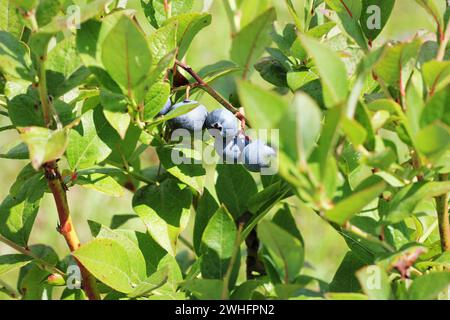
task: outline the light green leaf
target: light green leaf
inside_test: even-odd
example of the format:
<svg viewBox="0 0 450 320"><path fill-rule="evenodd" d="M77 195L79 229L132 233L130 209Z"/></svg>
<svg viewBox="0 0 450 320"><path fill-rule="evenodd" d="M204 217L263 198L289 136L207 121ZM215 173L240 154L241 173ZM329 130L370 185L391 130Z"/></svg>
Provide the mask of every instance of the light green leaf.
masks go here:
<svg viewBox="0 0 450 320"><path fill-rule="evenodd" d="M27 144L29 151L32 165L37 171L44 163L59 159L60 159L64 153L68 143L68 133L66 129L53 131L49 129L40 127L28 127L26 128L19 128L21 139Z"/></svg>
<svg viewBox="0 0 450 320"><path fill-rule="evenodd" d="M222 300L222 292L224 284L223 280L213 279L194 279L186 281L182 284L182 287L192 293L197 299L204 300Z"/></svg>
<svg viewBox="0 0 450 320"><path fill-rule="evenodd" d="M407 84L415 65L421 43L421 39L416 39L408 43L402 43L392 46L385 47L381 57L375 66L374 71L376 75L387 84L399 90L404 95Z"/></svg>
<svg viewBox="0 0 450 320"><path fill-rule="evenodd" d="M181 59L186 53L193 39L200 31L211 23L211 15L204 13L205 14L197 13L185 13L171 18L167 20L164 24L164 26L172 24L176 21L178 24L177 38L178 50L178 58Z"/></svg>
<svg viewBox="0 0 450 320"><path fill-rule="evenodd" d="M18 176L18 182L15 186L10 195L6 196L0 206L0 234L19 245L26 247L28 244L28 240L37 214L39 209L40 202L44 194L46 186L46 182L41 175L35 175L27 179L20 180Z"/></svg>
<svg viewBox="0 0 450 320"><path fill-rule="evenodd" d="M158 185L149 185L138 190L135 194L133 200L133 207L136 213L140 216L154 240L170 254L174 257L176 250L176 246L179 235L186 226L188 220L192 195L188 188L181 189L175 180L169 179Z"/></svg>
<svg viewBox="0 0 450 320"><path fill-rule="evenodd" d="M365 294L372 300L389 300L391 293L391 289L388 277L385 271L376 265L372 265L363 268L356 273L356 275Z"/></svg>
<svg viewBox="0 0 450 320"><path fill-rule="evenodd" d="M443 182L422 182L411 184L403 188L399 192L398 191L390 202L389 210L386 216L382 217L389 223L395 223L399 222L413 213L416 207L421 201L450 192L450 181Z"/></svg>
<svg viewBox="0 0 450 320"><path fill-rule="evenodd" d="M92 189L113 197L122 197L124 194L124 190L122 186L113 178L105 174L97 173L93 173L93 174L82 176L79 175L76 181L76 183L87 189Z"/></svg>
<svg viewBox="0 0 450 320"><path fill-rule="evenodd" d="M288 104L278 95L272 92L268 91L248 82L243 81L239 83L238 91L239 89L239 96L242 100L242 104L245 108L246 114L253 128L258 129L269 129L278 128L278 125L288 108Z"/></svg>
<svg viewBox="0 0 450 320"><path fill-rule="evenodd" d="M113 128L114 128L122 139L124 139L129 126L131 121L130 115L128 113L128 101L125 96L104 90L100 91L100 100L103 107L103 112L105 117Z"/></svg>
<svg viewBox="0 0 450 320"><path fill-rule="evenodd" d="M438 91L446 86L450 83L450 61L439 61L434 60L426 62L422 67L423 78L426 84L430 94L432 94Z"/></svg>
<svg viewBox="0 0 450 320"><path fill-rule="evenodd" d="M110 76L122 87L124 93L133 98L133 91L144 79L150 70L152 63L152 56L149 47L144 35L139 28L131 19L124 15L117 22L105 38L102 47L102 62Z"/></svg>
<svg viewBox="0 0 450 320"><path fill-rule="evenodd" d="M138 283L133 282L133 264L135 263L135 259L131 260L126 247L122 245L119 241L105 238L98 238L100 239L95 239L83 245L71 254L90 272L99 280L119 292L128 293L132 292Z"/></svg>
<svg viewBox="0 0 450 320"><path fill-rule="evenodd" d="M344 1L336 0L326 0L327 5L336 12L339 21L341 26L346 33L351 36L360 47L365 50L368 48L367 45L363 30L359 22L363 5L360 0L348 0Z"/></svg>
<svg viewBox="0 0 450 320"><path fill-rule="evenodd" d="M35 69L33 69L28 47L15 38L9 33L4 31L0 31L0 71L6 79L22 79L34 82L36 75Z"/></svg>
<svg viewBox="0 0 450 320"><path fill-rule="evenodd" d="M450 128L443 123L437 122L438 123L431 124L420 130L417 134L415 138L415 143L419 151L431 160L438 160L440 156L444 154L448 149L450 145Z"/></svg>
<svg viewBox="0 0 450 320"><path fill-rule="evenodd" d="M94 111L90 110L83 115L81 119L82 127L77 127L76 129L72 129L69 134L69 142L66 153L67 158L69 165L72 170L91 167L107 158L111 152L111 149L99 138L98 134L100 134L102 130L106 130L108 125L106 119L101 123L96 126L94 123Z"/></svg>
<svg viewBox="0 0 450 320"><path fill-rule="evenodd" d="M202 277L208 279L223 279L228 269L233 252L237 234L236 226L233 218L223 205L217 210L208 223L205 229L202 237L200 249L201 257L201 267Z"/></svg>
<svg viewBox="0 0 450 320"><path fill-rule="evenodd" d="M158 157L165 169L172 175L184 183L190 186L200 193L204 185L204 177L206 172L201 163L201 154L197 151L182 145L177 146L162 146L157 148ZM174 163L174 155L184 162L182 164Z"/></svg>
<svg viewBox="0 0 450 320"><path fill-rule="evenodd" d="M239 65L243 70L242 78L246 79L249 75L253 65L260 57L271 42L270 32L272 23L276 16L275 8L271 8L249 23L234 37L231 50L231 59Z"/></svg>
<svg viewBox="0 0 450 320"><path fill-rule="evenodd" d="M438 295L440 293L447 289L450 284L450 272L433 272L428 274L423 275L415 279L411 285L408 292L408 298L412 300L428 300L435 299Z"/></svg>
<svg viewBox="0 0 450 320"><path fill-rule="evenodd" d="M347 71L343 62L336 53L332 51L329 47L310 37L301 34L300 38L301 42L310 56L313 58L317 69L320 75L322 84L324 89L324 98L326 106L330 108L343 103L347 97L348 93L348 88Z"/></svg>
<svg viewBox="0 0 450 320"><path fill-rule="evenodd" d="M131 298L135 298L148 295L165 284L167 282L169 269L167 268L162 268L153 274L142 282L130 293L127 295Z"/></svg>
<svg viewBox="0 0 450 320"><path fill-rule="evenodd" d="M18 37L21 35L23 28L22 24L21 24L19 15L16 10L14 3L14 1L10 0L0 0L0 29L7 31L16 37Z"/></svg>
<svg viewBox="0 0 450 320"><path fill-rule="evenodd" d="M26 265L32 261L33 260L29 257L21 254L7 254L9 255L4 255L0 256L0 276L1 276L11 271L22 267Z"/></svg>
<svg viewBox="0 0 450 320"><path fill-rule="evenodd" d="M359 212L369 203L383 192L387 185L381 178L374 176L367 179L358 186L351 195L338 202L334 207L325 213L326 218L340 225L342 225L354 215Z"/></svg>
<svg viewBox="0 0 450 320"><path fill-rule="evenodd" d="M168 100L171 92L170 84L166 82L160 81L151 86L145 97L146 102L144 107L144 111L143 120L147 121L151 120L161 111Z"/></svg>

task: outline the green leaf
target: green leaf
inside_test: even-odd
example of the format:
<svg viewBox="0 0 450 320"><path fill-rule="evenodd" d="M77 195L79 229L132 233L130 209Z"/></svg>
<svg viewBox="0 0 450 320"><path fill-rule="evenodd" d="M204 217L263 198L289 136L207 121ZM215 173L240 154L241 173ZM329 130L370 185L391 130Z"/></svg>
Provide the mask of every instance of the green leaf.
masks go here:
<svg viewBox="0 0 450 320"><path fill-rule="evenodd" d="M395 4L395 0L363 0L361 15L359 19L360 24L364 33L367 38L371 41L375 40L381 32L386 24L390 16Z"/></svg>
<svg viewBox="0 0 450 320"><path fill-rule="evenodd" d="M141 283L130 293L127 295L131 298L135 298L148 295L165 284L167 282L169 269L167 268L162 268L153 274Z"/></svg>
<svg viewBox="0 0 450 320"><path fill-rule="evenodd" d="M420 130L415 137L417 149L428 158L431 160L436 160L448 150L450 143L450 128L444 124L437 122L438 123L431 124Z"/></svg>
<svg viewBox="0 0 450 320"><path fill-rule="evenodd" d="M356 271L360 269L365 266L364 262L360 260L356 254L352 251L347 252L333 278L330 284L329 291L334 292L358 292L361 288L357 279L355 276Z"/></svg>
<svg viewBox="0 0 450 320"><path fill-rule="evenodd" d="M89 70L85 67L83 65L76 48L75 37L70 37L56 44L56 46L49 51L45 65L46 69L46 76L48 92L51 95L56 98L61 96L84 82L90 74Z"/></svg>
<svg viewBox="0 0 450 320"><path fill-rule="evenodd" d="M326 0L327 5L336 12L340 23L345 32L352 37L355 41L362 49L367 50L367 44L364 35L363 29L360 24L359 21L363 7L363 5L360 0L346 0L345 2L340 0Z"/></svg>
<svg viewBox="0 0 450 320"><path fill-rule="evenodd" d="M21 254L7 254L9 255L4 255L0 256L0 276L1 276L11 271L22 267L26 265L32 261L33 260L29 257Z"/></svg>
<svg viewBox="0 0 450 320"><path fill-rule="evenodd" d="M318 146L315 150L311 157L318 162L320 171L320 177L323 178L325 177L328 169L327 166L328 159L337 142L339 134L339 129L341 125L341 121L343 117L343 110L345 109L339 106L328 110L325 116L324 124L322 130L321 134L318 141Z"/></svg>
<svg viewBox="0 0 450 320"><path fill-rule="evenodd" d="M397 192L390 202L389 210L387 214L383 217L386 222L393 223L399 222L413 213L416 207L421 201L450 192L450 181L443 182L420 182L408 185Z"/></svg>
<svg viewBox="0 0 450 320"><path fill-rule="evenodd" d="M239 65L243 70L242 78L247 79L253 65L263 53L266 47L270 46L271 40L270 33L272 24L276 17L276 13L274 8L271 8L263 13L250 23L245 26L233 39L231 51L231 59Z"/></svg>
<svg viewBox="0 0 450 320"><path fill-rule="evenodd" d="M217 165L216 169L218 174L216 182L216 191L220 203L224 204L234 218L240 217L248 208L249 199L257 193L257 186L250 173L241 165L237 165L233 166L224 164L222 165Z"/></svg>
<svg viewBox="0 0 450 320"><path fill-rule="evenodd" d="M133 274L133 266L136 262L136 259L131 259L126 247L120 241L104 238L99 238L91 241L83 245L71 254L90 272L99 280L119 292L128 293L132 292L137 283L133 282L135 280Z"/></svg>
<svg viewBox="0 0 450 320"><path fill-rule="evenodd" d="M414 67L421 44L421 39L416 39L408 43L403 43L392 46L386 46L380 59L375 66L374 71L377 76L388 85L392 86L398 90L404 95L405 89Z"/></svg>
<svg viewBox="0 0 450 320"><path fill-rule="evenodd" d="M391 295L391 289L388 277L385 271L376 265L372 265L364 268L358 271L356 275L365 294L372 300L389 300Z"/></svg>
<svg viewBox="0 0 450 320"><path fill-rule="evenodd" d="M182 287L192 293L197 299L204 300L222 300L222 292L224 284L222 280L214 279L194 279L186 281L182 284Z"/></svg>
<svg viewBox="0 0 450 320"><path fill-rule="evenodd" d="M154 240L170 254L174 257L176 250L176 246L179 235L186 226L188 220L192 195L188 188L181 189L175 180L169 179L158 185L149 185L138 190L133 197L133 207L136 213L140 216Z"/></svg>
<svg viewBox="0 0 450 320"><path fill-rule="evenodd" d="M172 175L184 183L190 186L199 192L202 190L204 183L204 177L206 172L201 163L201 156L198 151L192 149L182 145L178 146L166 146L157 147L158 157L166 170ZM174 164L174 155L176 155L182 163L178 164L177 160Z"/></svg>
<svg viewBox="0 0 450 320"><path fill-rule="evenodd" d="M342 129L345 134L348 138L351 143L356 147L360 146L361 145L365 142L367 136L367 132L363 126L356 121L352 119L346 118L348 117L343 117L342 122Z"/></svg>
<svg viewBox="0 0 450 320"><path fill-rule="evenodd" d="M76 183L87 189L92 189L113 197L122 197L124 194L124 190L120 184L113 178L105 174L98 173L94 173L84 176L78 176Z"/></svg>
<svg viewBox="0 0 450 320"><path fill-rule="evenodd" d="M166 82L160 81L151 86L145 97L146 102L144 107L144 111L143 120L146 121L152 120L163 108L167 102L170 96L171 89L170 84Z"/></svg>
<svg viewBox="0 0 450 320"><path fill-rule="evenodd" d="M422 67L423 78L425 82L430 93L431 94L438 91L446 86L450 83L450 61L439 61L434 60L426 62Z"/></svg>
<svg viewBox="0 0 450 320"><path fill-rule="evenodd" d="M29 127L34 126L45 127L42 110L38 97L35 95L30 95L20 94L11 99L8 104L8 113L10 117L12 124L18 127Z"/></svg>
<svg viewBox="0 0 450 320"><path fill-rule="evenodd" d="M113 27L105 38L102 47L102 62L110 76L120 85L125 93L131 98L133 97L133 91L144 79L150 70L152 63L152 56L147 42L144 35L139 28L131 19L126 16L122 16Z"/></svg>
<svg viewBox="0 0 450 320"><path fill-rule="evenodd" d="M438 120L442 121L445 125L450 126L450 108L448 108L450 101L450 85L441 90L436 92L427 102L421 114L419 123L421 128L423 128L430 124Z"/></svg>
<svg viewBox="0 0 450 320"><path fill-rule="evenodd" d="M128 101L125 96L104 90L100 91L100 100L103 107L104 116L110 124L117 132L121 138L124 139L129 126L131 121L130 115L128 113Z"/></svg>
<svg viewBox="0 0 450 320"><path fill-rule="evenodd" d="M144 0L142 5L146 4L145 12L152 25L156 28L159 28L167 19L169 14L166 10L164 4L164 0ZM170 14L173 16L177 16L184 13L190 12L193 6L193 0L171 0L170 5Z"/></svg>
<svg viewBox="0 0 450 320"><path fill-rule="evenodd" d="M300 38L301 42L310 56L314 59L315 64L319 73L324 90L324 97L326 106L330 108L338 105L344 102L348 94L348 88L347 71L345 65L336 53L332 51L329 47L310 37L301 34Z"/></svg>
<svg viewBox="0 0 450 320"><path fill-rule="evenodd" d="M53 131L49 129L40 127L29 127L25 128L19 128L21 139L27 144L29 151L32 165L37 171L44 163L59 159L62 157L68 144L68 133L66 129Z"/></svg>
<svg viewBox="0 0 450 320"><path fill-rule="evenodd" d="M12 193L4 199L0 206L0 234L19 245L26 247L28 244L28 240L39 208L40 202L44 194L46 186L46 182L41 175L35 175L29 179L25 179L18 183Z"/></svg>
<svg viewBox="0 0 450 320"><path fill-rule="evenodd" d="M267 129L278 128L277 125L279 124L288 108L288 104L278 95L274 93L261 88L248 82L243 81L239 83L238 91L239 89L239 96L245 109L248 118L253 128L258 129Z"/></svg>
<svg viewBox="0 0 450 320"><path fill-rule="evenodd" d="M445 28L444 25L444 14L446 10L446 5L444 1L438 0L415 0L418 4L424 8L433 20L439 24L439 29L440 27L441 31Z"/></svg>
<svg viewBox="0 0 450 320"><path fill-rule="evenodd" d="M91 230L92 235L97 239L109 239L117 241L126 251L128 255L128 260L132 262L130 269L130 278L134 283L138 283L145 279L146 279L146 262L144 258L143 254L138 246L138 241L134 238L135 234L133 231L127 230L121 230L119 229L113 230L105 226L90 220L88 220L89 226Z"/></svg>
<svg viewBox="0 0 450 320"><path fill-rule="evenodd" d="M9 159L18 159L22 160L29 159L29 153L28 148L26 144L19 141L13 141L13 142L5 144L0 147L0 158Z"/></svg>
<svg viewBox="0 0 450 320"><path fill-rule="evenodd" d="M235 245L237 234L236 226L233 218L223 205L217 210L208 223L203 233L200 247L201 259L201 267L202 277L206 279L223 279L228 269Z"/></svg>
<svg viewBox="0 0 450 320"><path fill-rule="evenodd" d="M200 250L201 240L205 229L212 216L214 215L219 208L219 206L216 201L207 188L205 188L202 195L198 201L195 219L193 234L193 245L196 253L199 254Z"/></svg>
<svg viewBox="0 0 450 320"><path fill-rule="evenodd" d="M69 165L72 170L87 168L99 163L107 158L111 152L111 149L98 136L102 130L106 130L108 125L106 119L98 124L94 124L94 111L90 110L83 115L81 119L82 127L77 127L78 130L72 129L69 134L69 145L68 143L66 154Z"/></svg>
<svg viewBox="0 0 450 320"><path fill-rule="evenodd" d="M273 260L276 264L279 270L280 275L284 278L286 283L291 282L297 277L303 265L304 257L304 248L302 242L295 236L278 225L273 222L267 221L261 221L258 226L258 235L262 243L269 252Z"/></svg>
<svg viewBox="0 0 450 320"><path fill-rule="evenodd" d="M285 203L282 208L277 211L274 216L272 220L272 222L289 233L296 238L303 244L304 243L303 238L298 228L297 227L296 222L290 210L288 205Z"/></svg>
<svg viewBox="0 0 450 320"><path fill-rule="evenodd" d="M351 195L338 202L334 207L325 213L326 218L340 225L342 225L354 215L360 212L363 208L384 191L387 185L380 177L369 177L357 187Z"/></svg>
<svg viewBox="0 0 450 320"><path fill-rule="evenodd" d="M0 31L0 71L6 79L24 79L32 82L35 80L36 74L35 70L33 69L31 59L29 53L29 49L22 43L9 33L4 31Z"/></svg>
<svg viewBox="0 0 450 320"><path fill-rule="evenodd" d="M164 24L164 26L174 23L176 21L178 24L177 36L178 54L178 59L183 58L187 51L193 39L200 31L211 23L211 15L204 13L185 13L171 18L167 20Z"/></svg>
<svg viewBox="0 0 450 320"><path fill-rule="evenodd" d="M284 67L279 61L274 58L270 57L265 57L257 63L254 67L259 73L263 79L277 87L287 87L288 85L286 77L287 75L287 71Z"/></svg>
<svg viewBox="0 0 450 320"><path fill-rule="evenodd" d="M280 141L281 145L280 149L286 153L295 164L300 160L301 163L306 164L308 157L316 146L321 129L322 115L320 110L314 100L304 93L298 93L295 96L291 106L282 118L282 126L280 122Z"/></svg>
<svg viewBox="0 0 450 320"><path fill-rule="evenodd" d="M0 29L7 31L16 37L20 37L23 29L23 25L21 24L19 15L14 4L12 0L0 0Z"/></svg>
<svg viewBox="0 0 450 320"><path fill-rule="evenodd" d="M176 20L164 26L155 31L149 38L149 45L153 60L152 61L152 67L155 67L158 63L162 59L171 52L176 49L177 45L177 39L178 21Z"/></svg>
<svg viewBox="0 0 450 320"><path fill-rule="evenodd" d="M428 274L423 275L415 279L411 285L408 292L408 298L412 300L428 300L435 299L438 295L440 293L447 289L450 284L450 272L433 272Z"/></svg>

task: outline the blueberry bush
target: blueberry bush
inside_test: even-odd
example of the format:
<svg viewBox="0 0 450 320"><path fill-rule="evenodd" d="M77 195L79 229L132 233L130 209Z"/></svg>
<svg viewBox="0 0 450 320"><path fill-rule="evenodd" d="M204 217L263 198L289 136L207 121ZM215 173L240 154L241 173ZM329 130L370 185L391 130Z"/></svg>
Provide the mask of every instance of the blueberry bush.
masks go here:
<svg viewBox="0 0 450 320"><path fill-rule="evenodd" d="M450 40L449 5L445 0L219 0L0 0L0 158L24 163L14 182L0 200L0 244L12 250L0 256L0 299L236 299L447 299L450 282L449 168L450 160ZM306 242L296 214L298 207L318 217L344 239L347 247L330 282L304 272L314 268L305 256ZM78 218L72 215L68 199L76 186L117 198L131 193L130 215L104 209L112 224L106 225L87 218L91 238L80 242ZM202 39L202 50L209 51L209 39L201 34L217 18L211 12L217 6L226 13L227 25L214 36L233 39L226 59L193 70L187 55L194 40ZM43 199L53 202L52 212L39 212L59 221L56 229L69 248L60 258L50 242L28 243ZM390 39L384 28L397 18L391 12L405 1L416 9L409 19L424 18L431 27L401 38ZM140 220L141 228L126 228L130 219ZM277 17L282 9L286 14L283 19Z"/></svg>

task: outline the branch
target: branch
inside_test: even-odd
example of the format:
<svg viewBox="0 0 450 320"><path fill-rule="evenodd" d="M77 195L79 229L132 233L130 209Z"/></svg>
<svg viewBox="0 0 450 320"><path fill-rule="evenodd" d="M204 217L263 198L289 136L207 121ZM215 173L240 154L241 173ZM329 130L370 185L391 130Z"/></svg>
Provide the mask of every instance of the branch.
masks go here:
<svg viewBox="0 0 450 320"><path fill-rule="evenodd" d="M45 64L46 56L43 56L39 58L41 60L39 66L39 82L38 89L42 107L43 112L44 122L48 128L51 124L52 120L51 115L51 110L52 110L48 96L48 94L46 82L46 77Z"/></svg>
<svg viewBox="0 0 450 320"><path fill-rule="evenodd" d="M1 242L7 245L17 251L31 258L42 268L50 272L50 273L54 273L59 274L63 276L65 275L63 271L60 270L53 265L42 259L32 252L30 249L22 247L13 242L6 238L1 235L0 236L0 242Z"/></svg>
<svg viewBox="0 0 450 320"><path fill-rule="evenodd" d="M435 198L436 202L436 206L438 219L439 232L440 236L442 251L450 251L450 230L449 209L448 204L449 198L449 194L445 193ZM444 181L448 181L448 174L439 174L439 180Z"/></svg>
<svg viewBox="0 0 450 320"><path fill-rule="evenodd" d="M60 223L59 231L64 237L68 245L71 252L77 250L80 246L80 242L71 219L66 192L67 188L63 182L55 161L53 161L43 165L48 185L53 195L57 209ZM46 57L45 55L40 57L39 74L39 94L43 110L44 120L47 127L51 127L52 119L51 115L52 111L52 107L50 103L47 89L45 63ZM92 275L78 260L77 263L81 272L83 288L88 298L92 300L100 300L100 295L96 284L96 280Z"/></svg>
<svg viewBox="0 0 450 320"><path fill-rule="evenodd" d="M439 47L437 57L436 55L436 60L441 61L442 61L445 55L446 48L450 39L450 21L449 21L446 28L445 33Z"/></svg>
<svg viewBox="0 0 450 320"><path fill-rule="evenodd" d="M58 229L65 239L71 252L77 250L81 245L73 224L71 219L66 192L66 187L63 182L55 161L53 161L44 165L45 175L50 189L53 195L57 209L60 223ZM83 288L90 300L100 300L100 295L96 285L96 280L88 270L78 261L77 262L80 269L83 282Z"/></svg>
<svg viewBox="0 0 450 320"><path fill-rule="evenodd" d="M191 75L197 82L199 87L206 91L210 95L217 101L236 116L241 122L245 122L249 126L247 120L243 114L229 102L225 99L215 90L204 81L191 67L176 59L175 64L183 69Z"/></svg>

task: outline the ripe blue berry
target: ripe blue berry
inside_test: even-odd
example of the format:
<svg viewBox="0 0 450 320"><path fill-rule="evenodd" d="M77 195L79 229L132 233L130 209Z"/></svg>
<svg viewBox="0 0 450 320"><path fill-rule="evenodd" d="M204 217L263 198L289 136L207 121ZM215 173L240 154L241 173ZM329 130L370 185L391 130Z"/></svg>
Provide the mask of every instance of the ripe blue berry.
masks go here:
<svg viewBox="0 0 450 320"><path fill-rule="evenodd" d="M169 120L169 122L174 128L179 129L177 128L193 131L202 131L208 112L205 106L199 105L189 112L185 114ZM198 103L197 101L193 101L185 100L184 102L178 103L173 106L170 111L174 110L187 104Z"/></svg>
<svg viewBox="0 0 450 320"><path fill-rule="evenodd" d="M214 137L219 137L217 136L226 137L233 137L237 135L239 131L239 122L232 112L228 110L224 109L217 109L209 113L207 118L205 122L205 126Z"/></svg>
<svg viewBox="0 0 450 320"><path fill-rule="evenodd" d="M165 115L171 110L172 104L170 98L169 98L161 110L157 115L157 117Z"/></svg>
<svg viewBox="0 0 450 320"><path fill-rule="evenodd" d="M275 150L269 146L268 146L261 141L257 140L245 146L243 153L243 161L245 166L249 171L256 172L260 172L262 168L268 168L271 166L272 160L276 155Z"/></svg>
<svg viewBox="0 0 450 320"><path fill-rule="evenodd" d="M248 143L248 139L242 134L237 135L239 136L231 137L220 137L220 136L216 138L214 146L217 153L222 159L223 163L236 164L242 162L242 152L245 147Z"/></svg>

